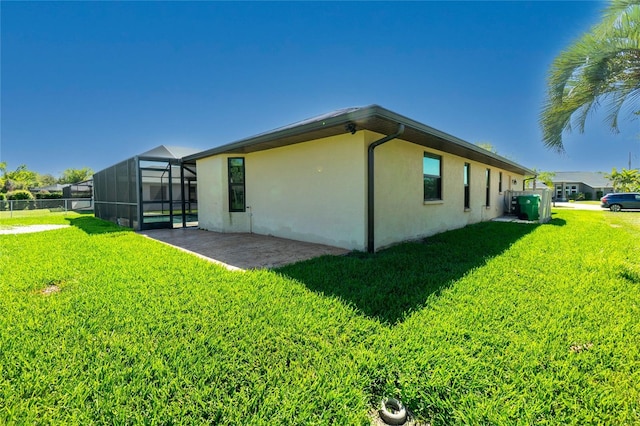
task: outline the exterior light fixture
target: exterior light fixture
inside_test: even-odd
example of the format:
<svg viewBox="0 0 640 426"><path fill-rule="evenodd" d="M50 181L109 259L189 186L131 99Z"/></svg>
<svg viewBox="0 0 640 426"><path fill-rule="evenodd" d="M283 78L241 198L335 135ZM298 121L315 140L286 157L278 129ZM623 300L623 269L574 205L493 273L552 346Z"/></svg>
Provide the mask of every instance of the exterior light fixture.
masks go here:
<svg viewBox="0 0 640 426"><path fill-rule="evenodd" d="M353 123L348 123L347 125L346 123L345 129L351 133L351 134L355 134L357 130L356 127L357 126Z"/></svg>

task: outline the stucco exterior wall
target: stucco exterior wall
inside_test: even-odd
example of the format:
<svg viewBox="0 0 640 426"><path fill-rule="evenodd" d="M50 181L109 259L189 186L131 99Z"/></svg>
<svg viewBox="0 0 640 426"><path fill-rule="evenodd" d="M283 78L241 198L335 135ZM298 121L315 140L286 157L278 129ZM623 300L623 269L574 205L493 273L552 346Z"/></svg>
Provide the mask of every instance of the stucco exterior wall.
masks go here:
<svg viewBox="0 0 640 426"><path fill-rule="evenodd" d="M347 134L254 153L246 155L246 189L247 205L250 206L252 231L256 233L330 245L343 248L361 250L365 247L366 217L366 172L364 136L361 131L353 135Z"/></svg>
<svg viewBox="0 0 640 426"><path fill-rule="evenodd" d="M221 232L250 232L330 245L348 249L367 250L367 145L384 136L368 131L360 131L353 135L348 134L242 155L219 155L198 160L198 200L200 228ZM506 209L503 192L521 186L523 176L460 157L396 139L377 147L375 151L375 248L379 249L406 240L420 238L500 216ZM228 157L244 157L247 212L229 212L228 195L227 161ZM425 151L442 156L442 200L424 202L423 161ZM471 164L470 207L464 208L463 170L465 161ZM491 170L490 204L486 204L486 168ZM503 193L498 191L500 171Z"/></svg>
<svg viewBox="0 0 640 426"><path fill-rule="evenodd" d="M364 249L366 228L366 164L364 136L362 132L354 135L349 134L243 155L221 155L198 160L198 186L199 228L220 232L250 232L330 245L350 249ZM227 157L245 157L246 212L229 212L228 200Z"/></svg>
<svg viewBox="0 0 640 426"><path fill-rule="evenodd" d="M230 212L228 202L228 173L227 158L237 156L223 155L197 160L198 176L198 226L202 229L219 232L251 232L249 212Z"/></svg>
<svg viewBox="0 0 640 426"><path fill-rule="evenodd" d="M463 227L469 224L492 219L501 215L505 210L503 193L499 192L499 172L502 172L502 191L508 190L514 178L521 184L523 176L463 158L396 139L380 146L375 151L375 243L376 249L391 245L400 241L421 238L448 230ZM442 201L424 201L423 176L423 159L425 151L442 156ZM468 209L464 208L464 162L470 163L470 205ZM486 205L486 168L491 169L490 204ZM368 143L378 139L380 135L368 133L367 137Z"/></svg>

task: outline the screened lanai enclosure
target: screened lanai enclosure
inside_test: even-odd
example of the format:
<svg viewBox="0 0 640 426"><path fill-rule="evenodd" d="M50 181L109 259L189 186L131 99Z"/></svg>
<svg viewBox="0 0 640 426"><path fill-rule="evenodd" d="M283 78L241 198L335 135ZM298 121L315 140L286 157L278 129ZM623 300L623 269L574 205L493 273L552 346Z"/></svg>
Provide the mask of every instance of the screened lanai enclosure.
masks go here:
<svg viewBox="0 0 640 426"><path fill-rule="evenodd" d="M197 176L195 163L184 163L182 157L195 153L197 150L162 145L149 151L124 161L94 174L94 204L96 217L138 230L197 226Z"/></svg>

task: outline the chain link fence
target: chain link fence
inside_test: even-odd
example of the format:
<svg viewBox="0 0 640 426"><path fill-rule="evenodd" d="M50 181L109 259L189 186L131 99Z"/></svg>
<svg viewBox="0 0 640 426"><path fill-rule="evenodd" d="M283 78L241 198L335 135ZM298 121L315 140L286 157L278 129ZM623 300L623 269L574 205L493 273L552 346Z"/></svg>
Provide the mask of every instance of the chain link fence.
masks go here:
<svg viewBox="0 0 640 426"><path fill-rule="evenodd" d="M64 199L47 199L25 200L0 200L0 218L13 217L14 213L30 211L37 212L37 211L46 212L89 211L93 211L94 207L93 198L66 198Z"/></svg>

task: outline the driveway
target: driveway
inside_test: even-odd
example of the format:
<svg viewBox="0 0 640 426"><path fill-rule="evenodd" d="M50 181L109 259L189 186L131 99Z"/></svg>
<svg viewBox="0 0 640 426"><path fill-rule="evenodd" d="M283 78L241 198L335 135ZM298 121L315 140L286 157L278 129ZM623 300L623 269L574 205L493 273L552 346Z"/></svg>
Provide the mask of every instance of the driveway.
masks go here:
<svg viewBox="0 0 640 426"><path fill-rule="evenodd" d="M309 243L262 235L242 233L220 233L193 228L180 228L176 229L163 229L140 231L140 234L193 254L210 261L224 266L231 270L237 270L273 268L324 255L343 255L349 252L345 249L318 244Z"/></svg>

